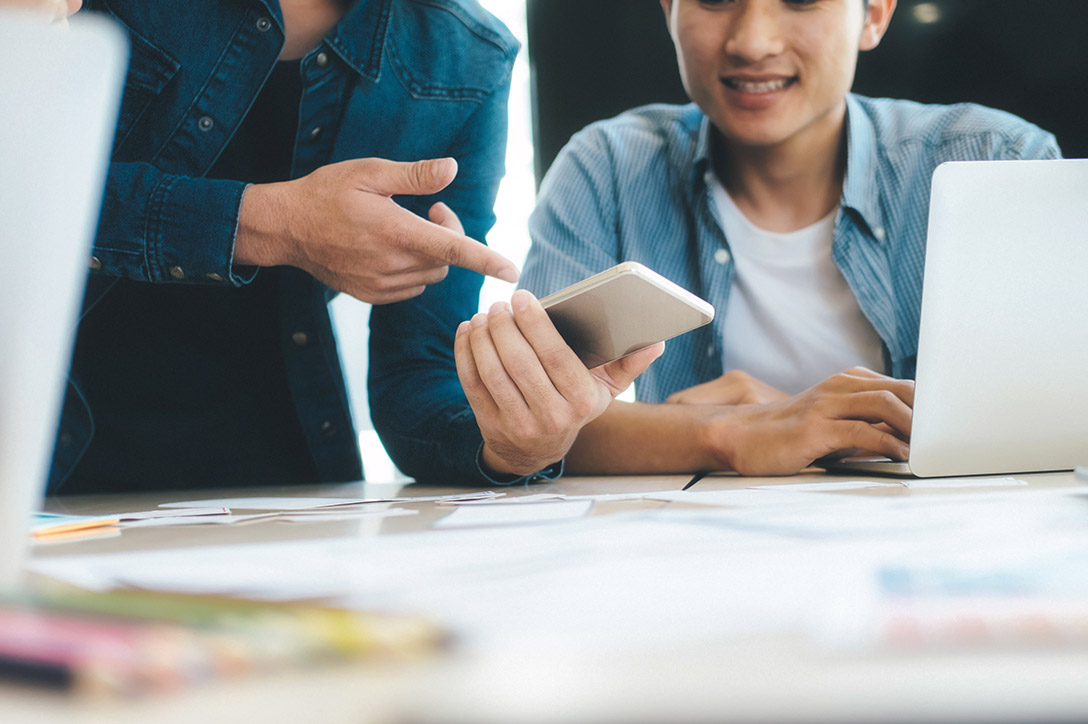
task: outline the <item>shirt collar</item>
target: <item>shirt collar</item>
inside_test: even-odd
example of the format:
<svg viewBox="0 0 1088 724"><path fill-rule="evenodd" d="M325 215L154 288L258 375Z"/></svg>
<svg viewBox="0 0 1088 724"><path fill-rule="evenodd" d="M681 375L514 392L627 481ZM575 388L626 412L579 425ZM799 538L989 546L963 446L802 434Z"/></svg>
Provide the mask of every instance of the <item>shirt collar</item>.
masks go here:
<svg viewBox="0 0 1088 724"><path fill-rule="evenodd" d="M842 205L845 210L852 210L869 227L869 231L879 240L883 241L884 225L880 202L880 185L876 134L872 121L853 95L849 94L847 98L847 164L843 186Z"/></svg>
<svg viewBox="0 0 1088 724"><path fill-rule="evenodd" d="M876 133L871 120L853 95L849 94L847 98L847 167L843 185L842 204L844 209L851 210L869 227L869 231L879 240L883 240L883 215L881 211L878 173ZM713 127L709 118L703 114L694 149L691 180L693 189L700 190L708 184L713 168L711 151L712 145Z"/></svg>
<svg viewBox="0 0 1088 724"><path fill-rule="evenodd" d="M329 34L326 39L329 44L353 70L372 81L377 81L380 75L383 50L388 29L392 0L359 0Z"/></svg>
<svg viewBox="0 0 1088 724"><path fill-rule="evenodd" d="M702 114L694 149L691 180L693 189L700 189L708 184L713 168L711 150L713 131L713 127L708 117Z"/></svg>

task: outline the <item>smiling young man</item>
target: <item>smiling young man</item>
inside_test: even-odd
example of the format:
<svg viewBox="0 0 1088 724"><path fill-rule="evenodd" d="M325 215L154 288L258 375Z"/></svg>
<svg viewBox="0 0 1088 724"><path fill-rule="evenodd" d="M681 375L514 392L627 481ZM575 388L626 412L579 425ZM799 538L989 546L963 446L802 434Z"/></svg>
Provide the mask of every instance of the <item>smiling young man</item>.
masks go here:
<svg viewBox="0 0 1088 724"><path fill-rule="evenodd" d="M930 177L938 164L948 160L1050 158L1060 155L1054 137L1011 115L973 105L933 106L849 94L859 52L876 47L892 18L896 0L661 0L691 105L641 107L577 133L548 172L531 223L533 244L521 281L533 293L545 295L623 260L642 262L715 304L719 313L713 324L670 342L662 357L636 381L638 403L615 402L577 433L567 456L568 470L585 474L729 469L752 474L792 474L821 457L860 447L904 459L908 450ZM473 358L516 348L539 321L523 312L513 327L496 314L471 330L473 354L457 358L470 399L490 394L486 375L473 374Z"/></svg>

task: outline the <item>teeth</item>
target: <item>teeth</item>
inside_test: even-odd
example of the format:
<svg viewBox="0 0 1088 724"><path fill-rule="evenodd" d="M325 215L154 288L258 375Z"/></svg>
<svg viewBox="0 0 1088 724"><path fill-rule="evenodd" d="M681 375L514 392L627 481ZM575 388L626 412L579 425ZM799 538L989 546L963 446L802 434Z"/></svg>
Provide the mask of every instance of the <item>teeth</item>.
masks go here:
<svg viewBox="0 0 1088 724"><path fill-rule="evenodd" d="M734 78L726 78L726 84L733 88L744 92L755 93L764 93L782 89L789 85L791 79L786 78L767 81L747 81Z"/></svg>

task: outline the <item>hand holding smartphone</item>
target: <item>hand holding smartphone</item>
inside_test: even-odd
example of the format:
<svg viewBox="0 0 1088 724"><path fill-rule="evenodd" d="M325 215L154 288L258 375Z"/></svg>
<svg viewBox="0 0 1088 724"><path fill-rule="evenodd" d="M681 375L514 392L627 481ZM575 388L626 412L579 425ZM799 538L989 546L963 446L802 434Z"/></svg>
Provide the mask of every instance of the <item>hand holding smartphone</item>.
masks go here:
<svg viewBox="0 0 1088 724"><path fill-rule="evenodd" d="M709 323L714 318L714 307L707 302L637 262L625 262L542 299L542 305L563 338L588 368L596 367Z"/></svg>

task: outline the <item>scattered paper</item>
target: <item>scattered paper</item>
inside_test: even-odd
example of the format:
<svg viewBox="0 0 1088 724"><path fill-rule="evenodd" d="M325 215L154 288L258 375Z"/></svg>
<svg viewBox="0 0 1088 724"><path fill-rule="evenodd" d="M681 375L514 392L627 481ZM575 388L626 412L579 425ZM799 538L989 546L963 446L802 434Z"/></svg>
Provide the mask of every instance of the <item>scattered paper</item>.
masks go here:
<svg viewBox="0 0 1088 724"><path fill-rule="evenodd" d="M441 528L519 524L573 519L583 517L592 509L593 501L557 501L555 502L544 502L534 505L502 504L469 507L460 505L452 512L434 523L432 527Z"/></svg>
<svg viewBox="0 0 1088 724"><path fill-rule="evenodd" d="M97 590L123 587L286 600L329 596L350 608L422 611L449 626L467 652L494 646L523 651L538 646L673 647L764 633L834 647L850 641L879 651L889 640L884 624L894 623L899 604L938 627L947 619L937 616L946 604L970 614L973 599L983 595L1029 612L1031 600L1084 603L1088 585L1084 501L1067 493L1084 487L1065 487L1063 495L1050 488L976 490L970 495L825 495L771 490L671 491L649 496L685 499L714 497L719 503L700 506L671 505L569 519L551 515L550 510L585 515L592 500L543 501L536 504L465 506L451 511L444 530L363 537L351 534L303 540L113 553L40 556L30 560L32 570ZM552 525L500 525L547 513ZM475 524L479 527L448 526L449 521Z"/></svg>

